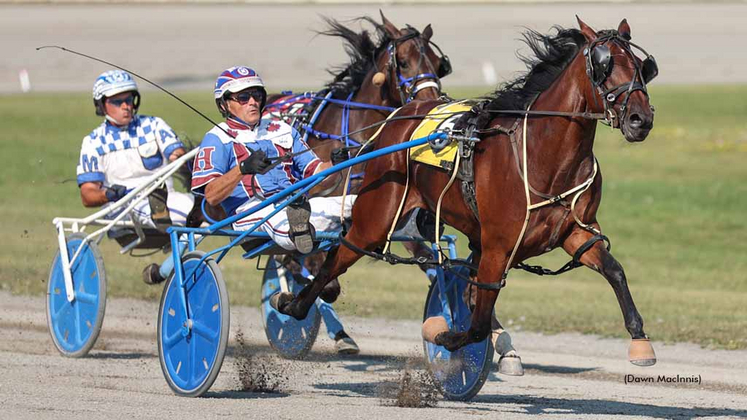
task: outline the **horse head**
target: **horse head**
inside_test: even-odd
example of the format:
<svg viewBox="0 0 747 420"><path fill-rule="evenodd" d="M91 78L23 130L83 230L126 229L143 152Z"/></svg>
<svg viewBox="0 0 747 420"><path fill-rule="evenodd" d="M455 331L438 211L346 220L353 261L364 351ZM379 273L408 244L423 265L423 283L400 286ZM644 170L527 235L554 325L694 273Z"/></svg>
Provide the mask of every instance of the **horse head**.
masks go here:
<svg viewBox="0 0 747 420"><path fill-rule="evenodd" d="M592 98L590 102L597 106L601 103L607 119L614 128L619 128L628 142L639 142L645 140L653 125L654 107L650 104L646 86L658 73L658 68L653 56L631 41L631 32L629 24L623 19L617 30L608 30L596 32L577 17L581 32L587 40L587 44L583 51L586 67L586 72L592 87L591 92ZM635 55L631 48L639 49L646 57L642 60Z"/></svg>
<svg viewBox="0 0 747 420"><path fill-rule="evenodd" d="M433 30L429 24L421 32L409 25L405 28L399 29L394 25L381 12L382 24L377 26L378 30L383 31L388 42L386 48L382 50L376 58L376 71L372 78L372 83L382 87L382 97L388 97L391 102L403 105L415 99L427 100L439 98L442 94L440 79L450 74L452 70L450 60L432 40Z"/></svg>

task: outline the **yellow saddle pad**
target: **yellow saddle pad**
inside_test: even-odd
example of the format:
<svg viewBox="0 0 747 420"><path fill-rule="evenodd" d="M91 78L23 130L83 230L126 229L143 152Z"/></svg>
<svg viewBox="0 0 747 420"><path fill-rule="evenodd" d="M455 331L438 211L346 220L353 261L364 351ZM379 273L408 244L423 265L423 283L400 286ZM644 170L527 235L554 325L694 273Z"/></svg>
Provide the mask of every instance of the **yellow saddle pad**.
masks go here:
<svg viewBox="0 0 747 420"><path fill-rule="evenodd" d="M469 111L472 107L472 103L465 101L460 101L440 105L430 110L427 116L423 120L413 133L410 140L421 138L426 136L438 130L452 129L454 125L464 112ZM457 143L452 142L436 154L428 143L410 149L410 158L415 161L449 170L453 167L456 156L458 150Z"/></svg>

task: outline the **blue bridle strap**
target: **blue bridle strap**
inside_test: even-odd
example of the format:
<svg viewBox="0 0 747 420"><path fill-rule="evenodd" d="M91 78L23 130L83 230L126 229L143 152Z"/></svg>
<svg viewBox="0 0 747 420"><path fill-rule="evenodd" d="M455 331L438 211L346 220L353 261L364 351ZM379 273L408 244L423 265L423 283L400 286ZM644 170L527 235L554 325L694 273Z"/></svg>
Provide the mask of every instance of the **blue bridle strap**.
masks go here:
<svg viewBox="0 0 747 420"><path fill-rule="evenodd" d="M400 81L399 85L400 87L404 86L408 88L413 84L419 80L424 79L432 79L436 80L437 76L432 73L425 73L417 75L413 77L408 78L404 78L401 74L397 73Z"/></svg>

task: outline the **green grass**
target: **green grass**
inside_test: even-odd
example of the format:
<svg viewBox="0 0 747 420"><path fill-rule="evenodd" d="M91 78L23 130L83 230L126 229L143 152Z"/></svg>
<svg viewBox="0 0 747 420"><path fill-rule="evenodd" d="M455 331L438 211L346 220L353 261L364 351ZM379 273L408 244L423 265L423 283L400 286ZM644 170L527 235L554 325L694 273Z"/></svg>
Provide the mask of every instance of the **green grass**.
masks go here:
<svg viewBox="0 0 747 420"><path fill-rule="evenodd" d="M745 209L747 205L747 86L715 86L683 87L670 86L651 89L652 102L657 108L655 128L643 144L627 144L619 133L600 126L594 147L604 176L604 197L598 217L606 235L612 239L613 253L625 268L632 292L651 338L668 341L689 341L720 348L747 348L747 274ZM54 216L85 216L91 212L81 206L74 178L81 139L99 123L87 94L33 94L0 96L3 165L0 178L4 240L0 244L0 288L21 294L44 294L49 265L56 250L55 231L50 222ZM513 271L498 303L500 316L509 329L526 329L550 333L572 331L627 337L614 293L602 277L585 268L554 278L541 278ZM420 318L428 282L417 269L363 261L343 277L343 295L337 308L343 313L394 318ZM111 296L157 299L161 288L144 286L139 271L150 261L161 262L163 255L139 259L119 255L117 244L106 240L102 244ZM183 137L198 141L211 125L167 96L146 91L141 112L161 116ZM255 261L243 261L235 250L222 265L233 304L256 305L262 274L254 269ZM219 118L209 94L184 93L183 98L215 119ZM557 269L569 256L557 251L532 261ZM456 97L479 95L481 90L450 91ZM466 254L466 243L460 242L461 253ZM211 244L224 243L212 238Z"/></svg>

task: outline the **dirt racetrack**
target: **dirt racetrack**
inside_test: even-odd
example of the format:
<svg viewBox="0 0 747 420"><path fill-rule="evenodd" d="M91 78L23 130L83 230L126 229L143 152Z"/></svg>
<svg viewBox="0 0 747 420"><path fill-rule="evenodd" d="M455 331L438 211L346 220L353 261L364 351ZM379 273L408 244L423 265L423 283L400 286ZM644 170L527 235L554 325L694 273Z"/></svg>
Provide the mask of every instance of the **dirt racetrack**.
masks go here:
<svg viewBox="0 0 747 420"><path fill-rule="evenodd" d="M267 344L257 308L232 307L231 320L232 335L227 357L217 381L205 397L197 399L177 398L166 384L159 365L155 337L156 303L110 298L101 336L87 359L69 359L58 355L47 332L43 297L18 297L0 292L0 410L4 419L155 418L204 419L208 418L361 419L377 418L398 419L466 418L599 418L734 418L747 417L747 351L709 351L690 344L654 344L660 362L649 368L636 367L626 362L627 341L574 334L548 335L512 331L514 342L525 364L526 376L510 377L495 373L497 365L480 393L470 403L438 401L433 408L399 408L392 401L406 368L421 369L422 352L418 322L346 317L346 324L363 349L360 356L341 358L332 352L331 340L321 334L308 361L292 361L275 358ZM255 373L266 369L277 393L244 393L237 365L250 353ZM625 383L626 374L637 377L700 378L702 383ZM243 333L245 345L239 345L234 334Z"/></svg>

